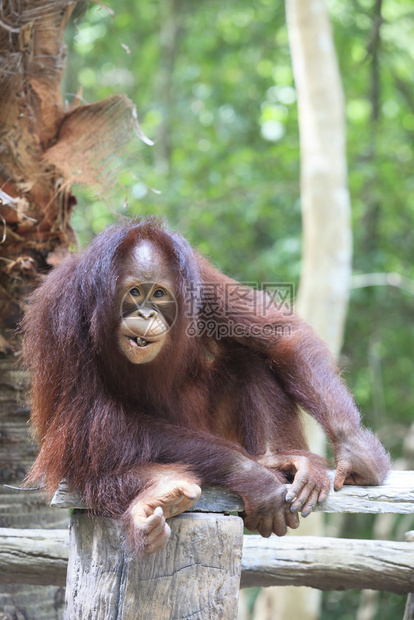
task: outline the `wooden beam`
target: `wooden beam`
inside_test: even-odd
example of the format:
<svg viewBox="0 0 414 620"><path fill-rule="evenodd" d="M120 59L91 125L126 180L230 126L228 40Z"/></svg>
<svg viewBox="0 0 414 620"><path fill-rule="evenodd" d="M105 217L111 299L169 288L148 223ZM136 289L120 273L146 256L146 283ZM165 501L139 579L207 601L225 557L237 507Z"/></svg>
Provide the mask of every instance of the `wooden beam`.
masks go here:
<svg viewBox="0 0 414 620"><path fill-rule="evenodd" d="M69 535L67 529L24 529L0 528L0 584L23 584L64 586L66 582L66 577L69 549Z"/></svg>
<svg viewBox="0 0 414 620"><path fill-rule="evenodd" d="M241 587L262 586L280 586L284 585L307 586L324 590L368 589L388 591L400 594L407 594L414 591L414 543L372 540L339 539L326 537L298 536L264 539L256 535L244 536Z"/></svg>
<svg viewBox="0 0 414 620"><path fill-rule="evenodd" d="M405 594L414 591L414 543L310 537L289 537L264 539L255 535L246 535L243 542L242 570L241 587L284 585L305 585L325 590L336 590L368 588ZM68 559L69 535L67 530L19 530L0 527L0 583L27 583L37 585L65 585Z"/></svg>
<svg viewBox="0 0 414 620"><path fill-rule="evenodd" d="M414 514L414 471L392 471L382 486L367 486L363 487L351 485L345 486L338 492L331 491L326 501L322 504L315 507L315 511L330 513L383 513ZM235 494L227 492L219 488L204 488L200 500L192 507L191 512L241 512L244 508L241 498ZM85 509L86 505L78 494L69 492L66 484L62 482L52 501L51 506L59 508L76 508ZM332 479L335 472L331 472ZM287 490L291 485L286 485Z"/></svg>

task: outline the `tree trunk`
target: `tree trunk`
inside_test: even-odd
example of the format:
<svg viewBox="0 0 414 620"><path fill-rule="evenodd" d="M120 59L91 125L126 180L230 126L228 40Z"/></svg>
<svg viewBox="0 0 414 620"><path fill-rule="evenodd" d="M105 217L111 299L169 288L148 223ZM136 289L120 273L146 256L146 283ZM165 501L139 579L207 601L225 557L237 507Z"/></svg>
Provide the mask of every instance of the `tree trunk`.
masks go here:
<svg viewBox="0 0 414 620"><path fill-rule="evenodd" d="M155 100L161 112L162 120L158 128L154 156L157 170L162 174L169 173L171 161L171 142L170 117L173 106L173 95L174 71L181 28L179 17L179 6L177 0L164 0L160 6L160 31L159 35L160 49L160 59L156 82Z"/></svg>
<svg viewBox="0 0 414 620"><path fill-rule="evenodd" d="M290 44L298 101L301 159L301 193L303 228L303 258L300 284L297 302L297 310L314 328L316 332L328 345L333 354L337 356L341 350L347 307L352 255L352 241L350 200L347 183L346 144L344 100L342 86L329 19L323 0L286 0Z"/></svg>
<svg viewBox="0 0 414 620"><path fill-rule="evenodd" d="M335 357L340 353L347 307L349 282L351 271L352 243L345 145L345 121L343 92L328 14L323 0L286 0L287 24L298 103L301 159L301 192L303 231L303 248L301 277L296 310L328 345ZM262 620L273 618L306 619L312 620L319 617L321 595L319 591L303 588L266 589L258 597L256 618ZM324 436L320 428L306 415L307 432L312 450L324 454ZM302 535L321 535L323 527L322 514L315 514L302 523L298 532Z"/></svg>
<svg viewBox="0 0 414 620"><path fill-rule="evenodd" d="M40 275L45 273L64 256L76 240L69 221L76 200L69 187L73 181L96 184L106 181L102 171L138 126L134 108L125 97L113 97L97 104L79 107L76 97L71 108L65 110L60 92L60 85L65 63L66 49L63 43L64 29L78 1L68 0L4 0L0 5L0 437L0 482L19 486L36 454L36 445L29 439L27 395L29 380L26 373L18 369L19 335L16 328L22 316L23 300L39 281ZM62 527L67 518L63 514L48 509L42 492L14 491L1 485L0 527ZM63 603L62 592L56 588L40 589L4 586L0 592L0 610L6 618L48 619L60 617Z"/></svg>
<svg viewBox="0 0 414 620"><path fill-rule="evenodd" d="M36 453L35 445L29 441L28 424L29 409L25 401L25 390L29 384L27 374L17 369L18 337L14 330L22 314L22 299L32 289L38 274L48 268L49 259L59 247L67 248L72 237L68 216L75 201L68 188L58 191L62 175L42 162L42 155L48 147L55 143L64 112L59 87L65 53L62 43L63 31L75 4L64 0L56 3L52 10L45 3L36 10L35 2L22 3L20 14L16 16L14 3L5 1L0 10L0 109L1 113L0 128L0 224L2 228L0 251L0 352L4 356L0 363L0 431L2 439L0 446L0 471L3 482L16 485L22 480ZM46 620L63 617L63 588L5 585L0 590L0 609L6 618L21 617ZM49 510L41 493L17 492L1 486L1 527L65 527L66 515ZM50 37L50 28L55 35Z"/></svg>

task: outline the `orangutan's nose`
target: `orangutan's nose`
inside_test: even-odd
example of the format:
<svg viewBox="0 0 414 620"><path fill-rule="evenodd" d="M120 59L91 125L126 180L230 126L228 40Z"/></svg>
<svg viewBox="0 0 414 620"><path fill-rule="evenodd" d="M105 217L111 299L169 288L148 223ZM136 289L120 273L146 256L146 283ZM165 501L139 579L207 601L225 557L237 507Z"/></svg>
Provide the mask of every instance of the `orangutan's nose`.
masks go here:
<svg viewBox="0 0 414 620"><path fill-rule="evenodd" d="M154 310L155 309L142 307L138 309L138 315L147 320L151 317L155 316L155 314L156 314Z"/></svg>

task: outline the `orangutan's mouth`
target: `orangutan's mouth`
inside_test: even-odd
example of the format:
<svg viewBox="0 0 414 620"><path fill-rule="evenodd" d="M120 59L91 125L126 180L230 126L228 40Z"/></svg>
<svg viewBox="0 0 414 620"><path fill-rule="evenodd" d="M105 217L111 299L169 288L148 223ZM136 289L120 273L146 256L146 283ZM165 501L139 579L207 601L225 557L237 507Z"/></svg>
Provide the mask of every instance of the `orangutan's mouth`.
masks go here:
<svg viewBox="0 0 414 620"><path fill-rule="evenodd" d="M151 342L139 336L134 338L127 336L127 338L141 348L145 347L150 344L151 344Z"/></svg>

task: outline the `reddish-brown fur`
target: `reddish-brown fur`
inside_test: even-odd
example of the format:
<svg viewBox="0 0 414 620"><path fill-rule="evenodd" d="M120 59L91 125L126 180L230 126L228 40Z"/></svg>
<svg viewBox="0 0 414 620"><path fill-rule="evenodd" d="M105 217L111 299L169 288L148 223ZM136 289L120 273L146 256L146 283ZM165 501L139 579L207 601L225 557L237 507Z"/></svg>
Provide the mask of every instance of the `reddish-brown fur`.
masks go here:
<svg viewBox="0 0 414 620"><path fill-rule="evenodd" d="M380 484L390 468L388 456L374 435L360 427L360 417L351 396L344 385L326 347L300 318L279 312L275 307L261 311L262 292L250 291L240 311L240 299L230 299L223 288L233 282L195 252L181 236L165 229L152 218L143 221L117 225L99 235L87 249L58 265L35 292L24 321L24 360L33 373L32 396L32 422L40 441L40 452L29 476L30 482L41 479L52 493L62 478L84 494L87 503L99 514L117 517L128 514L128 508L165 465L178 464L178 469L204 485L218 485L240 493L246 504L246 525L268 535L273 531L284 533L285 525L293 525L281 483L285 480L281 472L294 476L299 470L294 458L305 455L307 466L302 472L308 484L323 487L324 469L323 460L309 453L301 423L299 405L320 423L332 443L339 476L348 483ZM115 335L119 324L118 287L124 262L144 239L156 245L162 260L168 261L176 286L174 293L180 310L168 344L150 364L134 365L120 352ZM217 339L206 336L190 337L185 332L192 319L185 315L195 311L197 321L205 320L214 303L216 322L246 328L259 327L255 334ZM271 471L259 463L266 450L274 453ZM260 328L267 324L280 326L274 335L262 335ZM193 284L194 295L190 302L185 296L189 283ZM282 516L282 525L272 523L274 513Z"/></svg>

